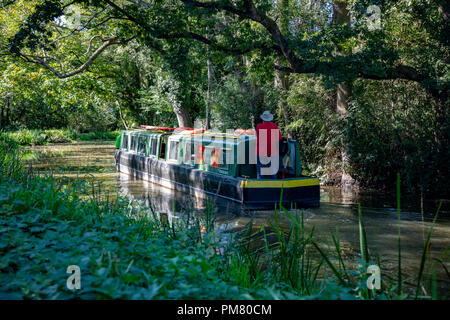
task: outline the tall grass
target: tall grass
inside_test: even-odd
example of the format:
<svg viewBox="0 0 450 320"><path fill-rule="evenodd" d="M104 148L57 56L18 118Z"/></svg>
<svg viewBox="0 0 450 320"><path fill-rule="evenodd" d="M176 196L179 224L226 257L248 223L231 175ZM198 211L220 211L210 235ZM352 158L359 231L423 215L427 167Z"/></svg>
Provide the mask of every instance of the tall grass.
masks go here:
<svg viewBox="0 0 450 320"><path fill-rule="evenodd" d="M397 278L398 288L397 294L400 296L402 293L402 274L401 267L402 269L401 262L401 201L400 180L400 173L397 173L396 193L397 199L397 204L398 226L398 274Z"/></svg>
<svg viewBox="0 0 450 320"><path fill-rule="evenodd" d="M380 259L370 254L366 228L364 224L361 206L358 203L358 222L361 263L360 269L352 272L342 257L338 231L331 233L332 245L327 251L314 237L314 227L307 233L304 224L303 209L299 214L298 209L293 213L284 208L281 202L275 209L274 216L274 222L269 224L271 232L267 232L266 228L262 227L264 242L264 254L251 253L249 249L244 250L244 254L248 255L252 254L256 256L250 260L254 274L253 278L257 279L263 277L257 272L264 272L276 281L288 284L299 295L313 295L320 291L321 285L331 280L336 282L338 287L337 292L344 293L345 298L349 292L351 296L363 299L395 299L418 298L418 293L421 287L433 228L436 222L442 202L438 208L423 248L416 283L415 294L405 294L403 286L404 280L402 275L401 233L400 178L398 176L397 185L398 246L398 263L397 278L388 284L381 276L381 290L369 290L365 284L368 277L366 273L367 267L372 264L378 265L381 269ZM432 267L431 280L429 284L433 299L437 298L436 268ZM280 213L289 219L290 227L288 231L281 227L279 221ZM250 229L247 233L246 241L254 241L254 233L252 238ZM328 270L334 278L326 277ZM319 257L310 251L314 248ZM440 263L445 270L445 265L438 259ZM443 253L444 257L450 247ZM259 266L267 266L265 270ZM274 239L269 240L271 234ZM332 260L337 260L337 264Z"/></svg>
<svg viewBox="0 0 450 320"><path fill-rule="evenodd" d="M23 177L23 166L21 156L21 152L18 147L17 143L6 135L0 132L0 182L5 181L3 180L19 179Z"/></svg>
<svg viewBox="0 0 450 320"><path fill-rule="evenodd" d="M428 232L427 236L422 252L420 264L419 271L417 278L417 282L415 294L415 299L417 299L421 287L421 283L425 266L427 258L427 254L429 250L429 247L431 239L431 234L439 214L440 209L442 204L442 200L439 205L431 226ZM436 285L436 281L435 276L432 281L432 289L433 295L436 299L436 295L435 289Z"/></svg>

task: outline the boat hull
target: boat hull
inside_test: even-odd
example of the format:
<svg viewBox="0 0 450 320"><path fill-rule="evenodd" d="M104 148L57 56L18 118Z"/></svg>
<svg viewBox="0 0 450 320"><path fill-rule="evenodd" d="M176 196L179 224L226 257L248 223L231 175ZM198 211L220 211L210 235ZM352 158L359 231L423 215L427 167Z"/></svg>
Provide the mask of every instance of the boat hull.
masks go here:
<svg viewBox="0 0 450 320"><path fill-rule="evenodd" d="M172 164L155 158L142 156L138 154L116 149L115 160L117 171L131 175L138 179L142 179L172 189L201 197L211 196L234 202L249 210L266 209L272 209L275 205L280 203L280 199L284 206L301 208L318 207L320 198L320 188L318 178L302 177L278 180L268 179L261 180L237 178L194 168L187 165Z"/></svg>

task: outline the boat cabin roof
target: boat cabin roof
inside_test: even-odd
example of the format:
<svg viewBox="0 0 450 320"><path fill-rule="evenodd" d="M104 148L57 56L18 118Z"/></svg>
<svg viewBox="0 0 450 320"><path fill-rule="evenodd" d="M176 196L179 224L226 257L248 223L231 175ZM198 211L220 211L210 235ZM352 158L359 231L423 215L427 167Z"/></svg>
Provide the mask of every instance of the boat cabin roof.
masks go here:
<svg viewBox="0 0 450 320"><path fill-rule="evenodd" d="M168 136L171 141L181 141L190 142L198 144L206 144L219 147L220 146L224 147L227 145L236 145L243 142L250 141L256 141L256 135L240 134L228 132L222 132L211 130L203 131L205 130L190 130L170 131L156 130L134 129L132 130L123 130L124 134L137 135L154 136L158 137L163 135Z"/></svg>

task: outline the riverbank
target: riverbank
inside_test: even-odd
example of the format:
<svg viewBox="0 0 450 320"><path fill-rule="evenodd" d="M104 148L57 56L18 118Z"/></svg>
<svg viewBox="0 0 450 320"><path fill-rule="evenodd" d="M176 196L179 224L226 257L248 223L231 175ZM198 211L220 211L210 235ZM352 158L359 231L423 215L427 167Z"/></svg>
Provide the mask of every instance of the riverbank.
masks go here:
<svg viewBox="0 0 450 320"><path fill-rule="evenodd" d="M216 257L211 249L212 243L204 244L200 242L200 227L188 229L169 227L155 218L148 217L144 211L126 202L101 203L94 200L80 200L77 193L68 189L63 190L52 180L34 179L25 184L13 183L0 185L1 195L1 249L0 268L3 275L0 281L0 298L27 299L69 299L73 298L92 299L226 299L241 298L250 292L220 278L218 267L226 261L221 257ZM66 268L71 265L78 265L81 270L81 290L69 290L66 286ZM256 296L270 298L268 290L264 294L252 293Z"/></svg>
<svg viewBox="0 0 450 320"><path fill-rule="evenodd" d="M35 129L22 129L15 131L8 131L1 133L6 136L7 136L9 140L14 142L21 146L34 146L47 145L55 143L67 143L79 141L115 140L121 131L96 132L80 133L74 130L68 129L51 129L47 130Z"/></svg>

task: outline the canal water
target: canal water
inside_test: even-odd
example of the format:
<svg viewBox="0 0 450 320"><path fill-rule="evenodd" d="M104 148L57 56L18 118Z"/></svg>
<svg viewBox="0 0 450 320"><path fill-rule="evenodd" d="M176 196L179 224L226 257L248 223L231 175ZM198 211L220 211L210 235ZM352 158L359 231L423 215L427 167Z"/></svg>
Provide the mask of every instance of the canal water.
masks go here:
<svg viewBox="0 0 450 320"><path fill-rule="evenodd" d="M251 222L256 226L269 225L274 219L274 210L244 212L229 202L214 199L202 200L143 181L134 179L126 174L116 173L114 165L114 142L82 142L73 144L61 144L49 146L38 146L30 148L27 157L35 170L42 174L51 173L57 177L80 178L94 185L96 191L110 198L119 195L144 201L158 212L166 213L172 218L183 212L197 212L201 215L207 205L213 206L217 224L228 229L242 230ZM382 276L395 277L398 260L398 222L394 186L391 194L326 187L321 188L320 208L308 209L303 211L305 227L309 230L314 226L316 238L323 244L332 244L331 233L338 230L342 252L347 264L356 268L360 257L358 222L358 203L361 207L370 251L373 256L379 256L382 268ZM400 226L401 235L402 271L407 284L413 285L419 271L420 261L425 241L433 220L439 200L425 200L415 197L402 197L401 221ZM429 259L435 263L439 292L448 298L450 294L450 201L442 198L442 207L432 233ZM287 217L280 215L280 222L288 231L290 223Z"/></svg>

